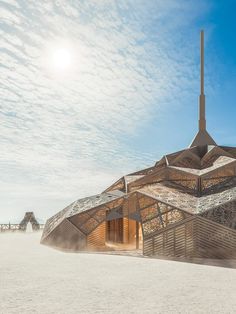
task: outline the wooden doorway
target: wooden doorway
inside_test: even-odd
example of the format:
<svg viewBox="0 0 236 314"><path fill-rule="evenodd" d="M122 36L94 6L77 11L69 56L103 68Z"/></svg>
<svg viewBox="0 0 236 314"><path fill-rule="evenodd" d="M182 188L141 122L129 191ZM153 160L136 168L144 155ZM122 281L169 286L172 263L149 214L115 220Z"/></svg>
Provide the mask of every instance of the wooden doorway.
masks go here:
<svg viewBox="0 0 236 314"><path fill-rule="evenodd" d="M106 231L107 229L106 236L106 240L109 242L119 243L123 243L123 218L117 218L119 219L115 219L108 221L107 222L107 226Z"/></svg>

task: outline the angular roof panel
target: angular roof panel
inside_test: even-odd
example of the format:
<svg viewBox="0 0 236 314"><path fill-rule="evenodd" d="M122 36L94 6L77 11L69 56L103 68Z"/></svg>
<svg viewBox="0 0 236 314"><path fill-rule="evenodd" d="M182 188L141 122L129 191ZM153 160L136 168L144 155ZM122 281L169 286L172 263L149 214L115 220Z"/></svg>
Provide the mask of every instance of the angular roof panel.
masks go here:
<svg viewBox="0 0 236 314"><path fill-rule="evenodd" d="M184 193L173 188L167 187L161 184L157 183L158 184L148 185L137 191L151 197L159 201L169 205L188 212L192 214L197 214L231 201L236 200L236 187L234 186L227 190L212 194L199 197L194 196L187 193Z"/></svg>
<svg viewBox="0 0 236 314"><path fill-rule="evenodd" d="M73 203L71 207L68 209L66 217L69 217L80 213L91 209L96 208L102 205L107 204L122 197L125 194L120 191L117 193L113 191L113 193L107 192L77 200L77 201Z"/></svg>
<svg viewBox="0 0 236 314"><path fill-rule="evenodd" d="M177 169L183 171L199 176L201 176L205 174L210 172L227 165L231 163L236 163L236 160L233 158L225 156L219 156L213 163L213 165L207 168L201 169L197 169L180 167L172 166L167 166L170 168Z"/></svg>

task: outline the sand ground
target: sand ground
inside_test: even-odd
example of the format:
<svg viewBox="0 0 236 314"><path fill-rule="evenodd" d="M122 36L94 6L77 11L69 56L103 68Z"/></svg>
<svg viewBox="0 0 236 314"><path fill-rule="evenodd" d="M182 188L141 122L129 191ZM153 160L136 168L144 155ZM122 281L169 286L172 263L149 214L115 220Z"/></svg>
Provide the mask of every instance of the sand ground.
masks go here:
<svg viewBox="0 0 236 314"><path fill-rule="evenodd" d="M48 248L39 244L40 234L0 234L0 247L1 251L0 264L0 314L51 313L60 314L83 313L202 313L236 313L236 268L231 268L211 266L128 256L118 256L102 254L79 254L65 253Z"/></svg>

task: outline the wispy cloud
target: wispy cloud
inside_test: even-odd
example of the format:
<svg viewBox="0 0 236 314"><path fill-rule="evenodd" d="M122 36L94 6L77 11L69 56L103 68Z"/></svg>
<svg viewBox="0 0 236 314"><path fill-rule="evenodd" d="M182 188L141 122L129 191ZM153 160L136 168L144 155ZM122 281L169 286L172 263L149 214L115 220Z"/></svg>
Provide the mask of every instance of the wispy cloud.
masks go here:
<svg viewBox="0 0 236 314"><path fill-rule="evenodd" d="M203 2L196 5L194 1L128 1L70 1L66 0L48 1L0 1L0 72L0 145L1 149L0 208L0 219L19 218L25 210L35 210L39 217L45 218L76 198L101 191L121 175L152 163L155 156L143 153L141 142L139 151L135 150L130 142L139 128L151 122L153 114L157 115L162 105L173 104L178 93L187 93L195 87L196 69L186 57L184 61L180 56L184 52L189 58L193 53L193 41L186 42L193 32L185 31L199 16L200 12L207 10ZM51 74L48 56L49 47L69 44L73 57L73 68L67 75Z"/></svg>

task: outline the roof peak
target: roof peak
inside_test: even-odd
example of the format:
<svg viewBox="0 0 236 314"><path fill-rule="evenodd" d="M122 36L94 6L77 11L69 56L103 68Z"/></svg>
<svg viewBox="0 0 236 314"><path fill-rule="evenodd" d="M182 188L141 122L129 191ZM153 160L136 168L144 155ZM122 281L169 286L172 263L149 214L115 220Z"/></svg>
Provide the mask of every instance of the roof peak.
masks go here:
<svg viewBox="0 0 236 314"><path fill-rule="evenodd" d="M213 139L206 130L199 130L199 132L198 132L190 145L190 148L195 146L212 145L217 146L217 145Z"/></svg>

